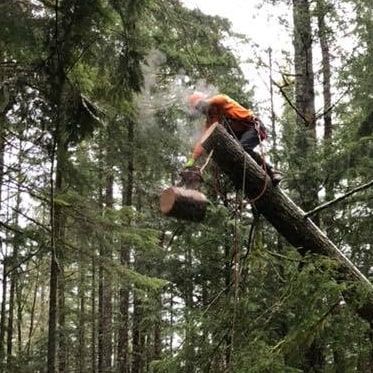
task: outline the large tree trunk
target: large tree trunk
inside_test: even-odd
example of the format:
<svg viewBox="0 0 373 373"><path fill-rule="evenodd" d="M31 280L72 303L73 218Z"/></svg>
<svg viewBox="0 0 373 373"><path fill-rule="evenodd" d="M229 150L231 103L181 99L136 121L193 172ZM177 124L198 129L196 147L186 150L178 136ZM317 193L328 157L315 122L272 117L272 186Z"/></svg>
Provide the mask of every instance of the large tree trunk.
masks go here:
<svg viewBox="0 0 373 373"><path fill-rule="evenodd" d="M312 60L312 35L310 15L309 4L309 0L293 0L294 44L294 65L296 78L295 85L295 93L297 113L297 124L301 127L307 126L312 131L316 126L314 96L314 78Z"/></svg>
<svg viewBox="0 0 373 373"><path fill-rule="evenodd" d="M60 61L56 61L56 65L51 66L50 78L52 101L55 106L56 110L54 118L55 126L51 156L50 187L50 214L51 236L51 250L49 307L47 368L48 373L55 373L56 365L56 352L58 343L58 355L59 361L58 369L61 373L65 372L66 346L64 320L64 309L59 310L59 306L64 308L64 299L63 246L65 231L64 216L62 206L56 202L55 196L64 192L65 182L66 163L68 156L67 150L68 146L66 137L65 124L66 120L63 109L63 93L66 80L63 67Z"/></svg>
<svg viewBox="0 0 373 373"><path fill-rule="evenodd" d="M241 188L243 184L243 179L245 175L245 194L248 198L253 199L263 192L263 188L267 186L261 198L255 202L256 208L294 247L301 251L306 251L327 256L335 260L338 265L338 281L353 281L358 285L362 284L369 291L369 295L364 303L357 310L361 317L373 322L373 288L370 282L309 218L305 218L304 213L279 187L275 188L263 171L249 155L245 153L239 145L226 131L220 124L216 123L206 132L202 141L203 148L208 152L214 149L213 158L223 172L227 174L237 188ZM353 290L344 293L347 300L354 294Z"/></svg>
<svg viewBox="0 0 373 373"><path fill-rule="evenodd" d="M328 147L331 145L333 128L332 125L332 106L331 83L331 58L329 48L329 40L330 30L327 25L325 20L326 16L330 10L330 4L328 4L328 0L317 0L317 6L318 34L320 43L322 59L323 91L323 99L324 139L325 151L326 155L332 150ZM325 189L326 193L325 198L327 200L332 200L334 197L334 178L330 176L333 175L333 171L330 166L325 168ZM332 236L333 230L332 228L333 224L333 214L327 212L322 216L323 220L324 226L328 234Z"/></svg>
<svg viewBox="0 0 373 373"><path fill-rule="evenodd" d="M313 156L316 145L316 126L315 105L314 82L312 51L313 37L312 33L310 7L310 0L293 0L294 46L295 92L295 98L297 110L297 130L296 157L299 162L294 162L298 167L297 172L300 176L300 178L297 189L302 202L302 207L309 211L318 201L319 184L316 176L318 171L313 160ZM305 351L305 369L319 371L324 362L323 349L319 347L316 339ZM315 223L320 224L318 216L315 216ZM318 362L313 365L312 361ZM310 356L314 360L309 360Z"/></svg>
<svg viewBox="0 0 373 373"><path fill-rule="evenodd" d="M324 108L324 112L323 116L324 120L324 140L330 140L332 136L332 116L331 107L332 103L331 98L331 68L329 46L329 40L328 38L330 30L328 28L325 21L325 16L328 11L328 3L324 0L317 0L317 8L318 30L318 34L320 42L322 58L323 89Z"/></svg>

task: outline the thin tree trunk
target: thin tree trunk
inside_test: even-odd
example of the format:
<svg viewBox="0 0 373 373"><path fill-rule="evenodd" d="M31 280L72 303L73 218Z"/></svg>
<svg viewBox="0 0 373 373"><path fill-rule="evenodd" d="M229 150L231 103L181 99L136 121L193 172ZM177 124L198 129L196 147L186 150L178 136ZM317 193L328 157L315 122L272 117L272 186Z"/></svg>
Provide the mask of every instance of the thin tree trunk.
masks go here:
<svg viewBox="0 0 373 373"><path fill-rule="evenodd" d="M67 370L67 362L68 354L67 347L68 349L67 339L66 322L65 299L65 287L63 250L59 249L58 252L58 261L59 265L58 272L58 331L58 369L59 373L65 373Z"/></svg>
<svg viewBox="0 0 373 373"><path fill-rule="evenodd" d="M273 80L273 73L272 54L272 50L270 47L268 53L269 54L269 58L270 78L270 93L271 115L271 127L272 143L272 147L274 162L275 167L277 168L278 164L277 147L277 137L276 124L276 120L274 108L274 101Z"/></svg>
<svg viewBox="0 0 373 373"><path fill-rule="evenodd" d="M161 317L162 301L162 297L161 292L157 297L157 302L159 307L157 310L157 320L155 321L154 330L154 337L153 352L152 356L153 360L160 360L162 351L162 344L161 331L162 321Z"/></svg>
<svg viewBox="0 0 373 373"><path fill-rule="evenodd" d="M143 373L143 356L142 333L141 327L142 313L142 303L139 296L135 291L134 296L134 303L133 320L132 339L133 353L132 362L132 366L131 373Z"/></svg>
<svg viewBox="0 0 373 373"><path fill-rule="evenodd" d="M2 271L2 298L1 302L0 321L0 367L4 365L5 351L5 337L6 315L7 289L7 257L5 254L2 259L3 266ZM0 213L1 211L1 193L2 183L0 183ZM0 249L3 253L3 246L2 239L0 239ZM2 163L0 163L0 177L2 177ZM4 369L0 368L1 373ZM1 158L0 162L2 162ZM1 152L0 155L1 157Z"/></svg>
<svg viewBox="0 0 373 373"><path fill-rule="evenodd" d="M92 325L91 336L91 365L92 373L96 373L97 369L96 343L97 339L96 320L96 268L95 257L93 254L92 261L92 273L91 296L91 321Z"/></svg>
<svg viewBox="0 0 373 373"><path fill-rule="evenodd" d="M185 333L186 333L185 340L185 373L194 373L194 360L195 356L194 349L194 333L193 328L191 324L191 316L193 305L193 290L192 267L192 255L191 248L187 247L185 250L185 264L187 272L186 274L185 293L184 295L185 299L185 318L187 326Z"/></svg>
<svg viewBox="0 0 373 373"><path fill-rule="evenodd" d="M16 291L18 279L18 269L13 269L10 276L10 283L8 320L7 335L7 366L9 371L13 370L12 369L12 361L14 329L14 316ZM18 211L20 210L21 198L20 182L21 176L22 148L22 144L20 140L20 148L18 158L18 173L17 177L18 185L17 190L15 212L15 216L14 223L17 228L19 219ZM18 233L15 233L13 239L13 250L11 264L12 268L16 266L18 261L19 244L18 243Z"/></svg>
<svg viewBox="0 0 373 373"><path fill-rule="evenodd" d="M99 339L99 364L98 369L99 373L110 372L112 365L112 353L113 349L112 332L112 282L110 272L100 266L100 299L101 301L99 313L100 322ZM105 183L105 205L104 212L109 211L113 206L113 186L114 180L109 149L110 132L108 135L106 144L107 148L106 168ZM100 257L106 261L112 260L112 256L111 239L109 235L106 235L105 247L101 247Z"/></svg>
<svg viewBox="0 0 373 373"><path fill-rule="evenodd" d="M27 344L26 351L27 356L31 355L30 354L32 340L32 336L34 331L35 309L36 307L37 295L39 286L38 284L39 276L37 275L34 289L33 296L32 304L30 312L30 323L28 335L28 340Z"/></svg>
<svg viewBox="0 0 373 373"><path fill-rule="evenodd" d="M231 256L231 248L227 241L224 246L224 277L225 295L227 304L230 304L230 296L231 292L230 290L230 286L232 279ZM231 333L227 332L225 336L225 345L224 364L226 371L229 371L231 364L231 343L232 339Z"/></svg>
<svg viewBox="0 0 373 373"><path fill-rule="evenodd" d="M5 123L3 113L0 113L0 210L1 212L2 202L2 188L3 184L4 166L5 143Z"/></svg>
<svg viewBox="0 0 373 373"><path fill-rule="evenodd" d="M77 357L78 365L77 363L79 373L83 373L86 372L86 368L85 364L86 360L86 345L85 330L86 324L85 311L86 313L85 306L85 270L83 254L81 249L79 257L79 295L78 293L79 299L79 316L78 345L78 353Z"/></svg>
<svg viewBox="0 0 373 373"><path fill-rule="evenodd" d="M120 373L128 373L130 368L129 351L129 291L130 285L126 283L121 285L119 292L120 296L119 307L120 323L118 343L118 365ZM133 202L134 167L134 122L130 119L127 123L128 154L127 171L123 170L122 183L122 207L128 207L132 206ZM127 244L123 243L121 245L120 261L122 265L128 267L130 259L130 249ZM129 219L128 224L131 224L131 219ZM126 177L124 176L124 172L126 172Z"/></svg>
<svg viewBox="0 0 373 373"><path fill-rule="evenodd" d="M22 352L22 317L23 313L22 294L21 279L18 279L18 281L16 287L17 308L17 350L18 356L21 356Z"/></svg>
<svg viewBox="0 0 373 373"><path fill-rule="evenodd" d="M8 319L7 332L7 368L10 372L12 369L12 360L13 332L14 312L15 296L16 278L15 274L16 270L11 273L10 279L11 279L10 283L9 300ZM14 264L14 254L13 252L12 259L12 264Z"/></svg>
<svg viewBox="0 0 373 373"><path fill-rule="evenodd" d="M173 345L174 337L173 339L174 333L173 329L174 323L174 316L173 312L174 302L173 287L171 284L170 293L170 328L171 332L170 337L170 351L169 351L172 357L173 351Z"/></svg>
<svg viewBox="0 0 373 373"><path fill-rule="evenodd" d="M4 363L5 353L5 336L6 318L6 314L7 292L7 283L8 279L7 272L8 268L7 267L8 258L5 256L3 259L3 265L2 288L2 297L1 310L0 333L0 364Z"/></svg>
<svg viewBox="0 0 373 373"><path fill-rule="evenodd" d="M65 373L67 368L67 341L65 321L65 290L64 267L64 253L63 244L65 232L65 225L62 207L53 201L54 206L54 224L55 242L56 246L55 255L55 265L57 280L56 287L57 285L56 295L58 323L58 336L57 340L58 346L58 369L59 373ZM64 135L61 127L58 132L57 154L56 173L55 193L60 195L64 190L64 174L67 146L63 139Z"/></svg>

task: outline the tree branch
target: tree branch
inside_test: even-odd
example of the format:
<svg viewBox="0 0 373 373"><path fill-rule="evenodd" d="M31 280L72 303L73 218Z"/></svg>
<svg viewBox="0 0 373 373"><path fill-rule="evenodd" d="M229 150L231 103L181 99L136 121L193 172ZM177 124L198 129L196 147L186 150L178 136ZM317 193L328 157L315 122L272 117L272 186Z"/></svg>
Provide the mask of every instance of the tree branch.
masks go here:
<svg viewBox="0 0 373 373"><path fill-rule="evenodd" d="M373 185L373 180L371 180L371 181L358 187L351 190L345 194L341 196L330 201L324 203L320 205L314 209L306 213L305 213L304 217L307 218L310 216L315 214L333 205L336 203L341 201L345 199L355 193L361 191L370 187Z"/></svg>

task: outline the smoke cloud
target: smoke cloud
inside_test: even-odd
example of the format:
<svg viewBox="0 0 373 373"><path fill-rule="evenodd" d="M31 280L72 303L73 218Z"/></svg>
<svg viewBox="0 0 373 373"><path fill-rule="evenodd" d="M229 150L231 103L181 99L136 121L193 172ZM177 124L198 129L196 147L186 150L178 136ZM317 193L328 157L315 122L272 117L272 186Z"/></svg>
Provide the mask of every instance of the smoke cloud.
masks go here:
<svg viewBox="0 0 373 373"><path fill-rule="evenodd" d="M138 97L137 101L138 107L142 109L139 111L140 119L149 120L157 111L170 109L172 107L182 111L187 115L189 115L188 98L193 92L198 91L210 96L218 92L217 88L201 80L192 85L190 79L182 69L176 76L174 75L167 79L167 67L165 63L167 59L163 53L154 49L148 55L145 62L142 67L144 78L144 88L142 92Z"/></svg>

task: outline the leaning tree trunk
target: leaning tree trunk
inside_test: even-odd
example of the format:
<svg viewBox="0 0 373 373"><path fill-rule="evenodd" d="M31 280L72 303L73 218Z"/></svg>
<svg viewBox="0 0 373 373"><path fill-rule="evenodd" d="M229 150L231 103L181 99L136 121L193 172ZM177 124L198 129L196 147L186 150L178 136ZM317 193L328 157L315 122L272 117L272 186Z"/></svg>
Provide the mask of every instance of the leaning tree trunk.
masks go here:
<svg viewBox="0 0 373 373"><path fill-rule="evenodd" d="M273 187L268 177L250 156L246 154L236 141L232 138L220 124L216 123L206 132L202 140L202 145L206 152L213 150L213 158L223 172L227 174L236 187L240 189L244 183L246 198L253 199L262 194L261 198L256 201L255 205L259 212L297 249L301 251L308 251L316 254L325 255L335 260L338 265L338 281L354 281L358 287L361 284L367 288L368 294L363 304L358 305L354 304L360 316L373 323L373 286L369 281L309 218L305 217L305 212L301 209L278 187ZM348 301L355 293L354 288L343 293Z"/></svg>

